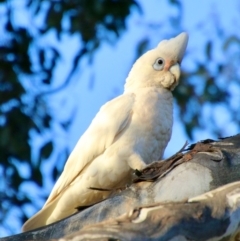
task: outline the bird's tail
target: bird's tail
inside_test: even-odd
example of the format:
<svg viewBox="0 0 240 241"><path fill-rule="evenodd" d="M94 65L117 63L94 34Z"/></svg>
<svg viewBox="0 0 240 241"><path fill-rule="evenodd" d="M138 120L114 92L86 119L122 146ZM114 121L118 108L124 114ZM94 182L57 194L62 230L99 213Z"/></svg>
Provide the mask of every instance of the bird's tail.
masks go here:
<svg viewBox="0 0 240 241"><path fill-rule="evenodd" d="M26 221L22 227L22 231L25 232L31 230L47 225L47 221L50 216L55 208L57 204L58 200L58 198L57 198L51 202L47 205L45 206L38 212L36 214Z"/></svg>

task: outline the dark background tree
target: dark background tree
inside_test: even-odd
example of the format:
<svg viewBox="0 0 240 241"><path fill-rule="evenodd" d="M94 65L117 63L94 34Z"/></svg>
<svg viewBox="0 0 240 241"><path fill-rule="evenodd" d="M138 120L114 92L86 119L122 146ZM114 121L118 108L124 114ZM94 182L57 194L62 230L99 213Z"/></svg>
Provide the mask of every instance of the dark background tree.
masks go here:
<svg viewBox="0 0 240 241"><path fill-rule="evenodd" d="M53 96L60 91L64 91L70 83L74 74L78 69L81 61L84 57L88 58L90 65L96 51L106 42L110 44L117 42L127 29L127 20L134 11L144 16L144 10L140 3L133 0L103 0L99 1L89 0L62 0L56 1L27 0L23 1L0 1L0 12L1 16L0 29L1 33L0 50L0 198L1 203L0 214L0 222L3 229L8 230L9 234L17 231L5 221L10 217L14 217L22 223L28 218L27 208L38 209L39 205L27 185L39 189L37 196L44 200L48 195L42 190L45 177L43 166L51 158L55 160L50 171L53 181L57 178L68 155L69 151L66 147L59 151L59 156L53 158L52 155L56 147L54 143L56 136L54 132L54 125L58 124L66 133L74 117L74 113L63 121L59 119L49 102L49 96ZM236 34L239 27L236 22L231 31L227 31L219 16L215 14L211 19L202 20L201 26L195 26L196 31L201 31L204 35L208 22L212 23L212 34L205 37L203 58L195 60L192 54L195 50L190 46L187 55L194 64L192 68L184 69L182 77L182 83L174 92L178 105L179 116L184 124L185 130L190 139L194 138L194 130L207 130L214 135L223 135L227 133L226 126L219 122L220 114L214 115L215 111L221 108L222 114L229 116L228 121L234 130L239 130L239 123L240 119L239 104L240 85L238 68L240 60L239 45L240 37ZM58 45L54 45L45 40L44 45L40 41L50 33L54 33L57 42L61 43L62 38L66 35L71 36L77 35L81 44L79 48L75 50L75 55L72 60L72 64L67 76L63 82L59 83L54 76L60 65L62 53ZM179 0L165 0L173 12L164 22L158 23L147 22L145 27L150 31L161 31L163 25L169 25L168 35L173 35L183 30L184 5ZM150 47L151 40L150 36L145 36L136 47L136 58ZM36 136L42 136L42 141L37 146L33 144ZM19 11L28 24L19 24ZM216 57L216 51L220 52L225 58Z"/></svg>

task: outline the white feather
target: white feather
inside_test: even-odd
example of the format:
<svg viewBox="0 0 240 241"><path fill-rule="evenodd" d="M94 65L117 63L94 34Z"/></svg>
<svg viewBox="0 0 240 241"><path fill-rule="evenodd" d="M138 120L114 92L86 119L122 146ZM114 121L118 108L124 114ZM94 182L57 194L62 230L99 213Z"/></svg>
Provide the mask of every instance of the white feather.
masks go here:
<svg viewBox="0 0 240 241"><path fill-rule="evenodd" d="M44 206L41 210L24 224L23 229L25 231L32 229L57 221L70 215L77 211L76 207L91 205L107 197L109 192L89 189L90 187L110 189L119 187L128 183L131 179L132 169L141 169L146 165L161 158L171 135L172 125L172 120L173 102L171 90L173 90L178 83L180 75L180 69L179 65L182 59L187 43L188 38L186 33L182 33L175 38L163 41L154 49L149 51L137 60L127 78L124 93L120 96L105 104L93 120L90 126L79 140L76 146L69 157L62 173ZM159 57L163 62L158 62Z"/></svg>

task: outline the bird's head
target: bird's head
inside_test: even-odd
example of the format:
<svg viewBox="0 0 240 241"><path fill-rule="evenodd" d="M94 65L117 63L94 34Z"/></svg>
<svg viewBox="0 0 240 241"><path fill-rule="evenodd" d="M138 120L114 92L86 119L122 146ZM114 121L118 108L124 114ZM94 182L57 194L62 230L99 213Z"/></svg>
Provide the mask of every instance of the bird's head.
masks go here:
<svg viewBox="0 0 240 241"><path fill-rule="evenodd" d="M125 90L132 89L148 87L152 86L155 87L164 88L172 91L178 84L179 79L181 71L180 70L180 65L187 46L188 38L188 34L183 32L174 38L168 40L164 40L160 42L156 48L151 50L147 52L138 59L133 66L127 78L125 86Z"/></svg>

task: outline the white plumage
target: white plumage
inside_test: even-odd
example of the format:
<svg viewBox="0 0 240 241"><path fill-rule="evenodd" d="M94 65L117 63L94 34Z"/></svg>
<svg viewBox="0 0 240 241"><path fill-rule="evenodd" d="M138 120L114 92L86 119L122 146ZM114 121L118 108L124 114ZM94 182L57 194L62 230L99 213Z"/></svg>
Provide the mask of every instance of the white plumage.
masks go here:
<svg viewBox="0 0 240 241"><path fill-rule="evenodd" d="M149 51L139 58L133 66L126 81L124 94L106 103L100 110L89 127L80 139L68 159L61 175L54 187L48 199L42 209L25 223L23 227L23 231L30 230L59 220L77 212L77 207L91 205L107 197L110 193L106 191L91 190L90 187L110 189L119 187L128 183L131 179L132 169L142 169L146 165L161 158L171 135L172 125L173 99L171 91L177 86L180 75L180 64L187 45L188 37L186 33L182 33L176 37L169 40L161 41L155 49Z"/></svg>

